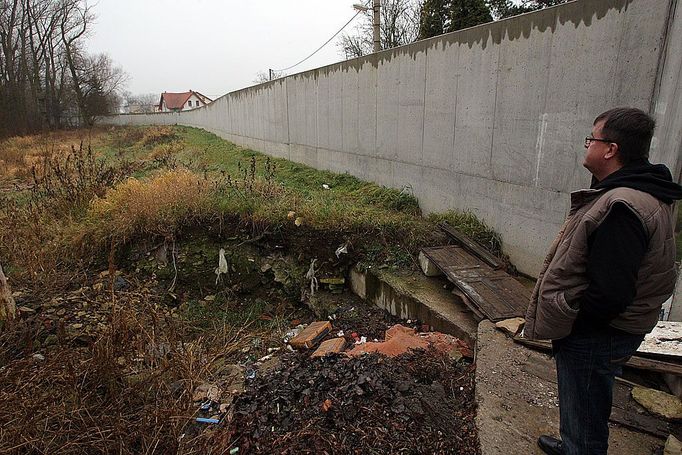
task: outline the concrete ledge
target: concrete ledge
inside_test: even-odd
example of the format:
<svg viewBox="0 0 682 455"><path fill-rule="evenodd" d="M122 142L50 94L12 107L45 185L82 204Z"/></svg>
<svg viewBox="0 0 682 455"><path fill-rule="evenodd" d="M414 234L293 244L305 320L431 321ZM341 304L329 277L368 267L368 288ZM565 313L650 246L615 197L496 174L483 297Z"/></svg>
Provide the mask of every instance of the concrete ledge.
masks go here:
<svg viewBox="0 0 682 455"><path fill-rule="evenodd" d="M424 276L420 273L404 276L382 270L373 270L362 272L355 269L351 273L350 281L352 290L360 297L386 310L392 314L404 319L418 319L424 323L430 325L435 330L452 335L464 340L473 346L476 339L477 324L472 314L461 299L449 292L443 288L444 281Z"/></svg>

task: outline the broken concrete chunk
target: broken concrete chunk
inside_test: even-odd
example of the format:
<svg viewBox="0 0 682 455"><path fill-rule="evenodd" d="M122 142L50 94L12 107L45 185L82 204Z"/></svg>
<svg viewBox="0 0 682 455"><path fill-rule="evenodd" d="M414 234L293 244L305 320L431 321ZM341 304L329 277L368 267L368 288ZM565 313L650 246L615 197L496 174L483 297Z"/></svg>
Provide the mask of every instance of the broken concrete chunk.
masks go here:
<svg viewBox="0 0 682 455"><path fill-rule="evenodd" d="M682 401L677 397L661 391L653 389L638 387L632 389L632 396L636 401L650 412L663 417L669 420L682 420Z"/></svg>
<svg viewBox="0 0 682 455"><path fill-rule="evenodd" d="M518 333L520 329L525 323L525 319L520 317L516 317L514 318L508 319L495 323L495 326L499 329L512 336L514 336Z"/></svg>
<svg viewBox="0 0 682 455"><path fill-rule="evenodd" d="M196 388L193 394L193 401L197 402L202 401L206 399L217 402L220 398L221 392L219 388L216 385L208 383L203 383Z"/></svg>
<svg viewBox="0 0 682 455"><path fill-rule="evenodd" d="M340 338L336 338L324 341L318 348L310 357L324 357L328 355L339 353L343 351L345 347L346 343L345 339L342 337L338 337Z"/></svg>
<svg viewBox="0 0 682 455"><path fill-rule="evenodd" d="M443 275L443 273L424 253L420 251L418 259L419 259L420 266L424 274L425 275L431 277Z"/></svg>
<svg viewBox="0 0 682 455"><path fill-rule="evenodd" d="M665 445L663 455L682 455L682 444L674 435L669 435Z"/></svg>
<svg viewBox="0 0 682 455"><path fill-rule="evenodd" d="M309 349L315 346L332 330L332 324L328 321L317 321L310 324L297 335L289 341L289 344L296 349Z"/></svg>

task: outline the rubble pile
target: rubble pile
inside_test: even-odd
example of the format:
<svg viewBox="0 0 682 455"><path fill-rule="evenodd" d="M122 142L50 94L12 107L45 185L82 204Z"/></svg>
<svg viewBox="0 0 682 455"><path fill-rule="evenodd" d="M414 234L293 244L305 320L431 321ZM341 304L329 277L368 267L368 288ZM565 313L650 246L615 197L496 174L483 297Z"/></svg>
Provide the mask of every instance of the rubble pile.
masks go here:
<svg viewBox="0 0 682 455"><path fill-rule="evenodd" d="M235 400L232 419L225 428L214 434L214 438L229 438L230 448L239 447L239 453L370 453L378 451L385 453L479 453L475 427L474 378L474 366L465 358L455 360L442 350L431 348L391 357L373 354L350 358L343 354L321 359L311 358L307 352L286 353L282 358L279 368L254 379L247 384L246 392Z"/></svg>

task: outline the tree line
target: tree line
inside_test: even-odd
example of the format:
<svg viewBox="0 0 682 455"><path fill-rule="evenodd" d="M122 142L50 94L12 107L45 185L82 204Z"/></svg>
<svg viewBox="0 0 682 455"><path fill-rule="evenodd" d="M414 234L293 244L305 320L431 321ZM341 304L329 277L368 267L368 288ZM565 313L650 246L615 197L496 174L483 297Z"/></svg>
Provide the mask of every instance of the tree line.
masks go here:
<svg viewBox="0 0 682 455"><path fill-rule="evenodd" d="M564 3L569 0L382 0L381 8L380 39L382 49L387 49L407 44L423 39L489 22L495 19L501 19ZM343 35L339 42L339 48L345 58L356 58L371 53L373 48L373 26L372 11L367 11L362 22L353 33Z"/></svg>
<svg viewBox="0 0 682 455"><path fill-rule="evenodd" d="M107 54L88 54L84 48L94 17L91 7L83 0L0 0L0 137L26 134L45 129L56 129L76 125L92 125L96 117L116 110L119 103L118 94L128 78L121 68L115 66Z"/></svg>

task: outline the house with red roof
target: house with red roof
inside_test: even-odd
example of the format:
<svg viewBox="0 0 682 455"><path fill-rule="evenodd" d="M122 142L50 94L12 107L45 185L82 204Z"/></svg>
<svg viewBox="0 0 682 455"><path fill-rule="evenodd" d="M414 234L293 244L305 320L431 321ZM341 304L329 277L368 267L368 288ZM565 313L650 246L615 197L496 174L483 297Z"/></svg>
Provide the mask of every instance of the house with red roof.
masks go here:
<svg viewBox="0 0 682 455"><path fill-rule="evenodd" d="M204 106L212 102L212 100L198 92L191 90L184 92L162 92L158 107L158 111L163 112L183 111L193 109Z"/></svg>

